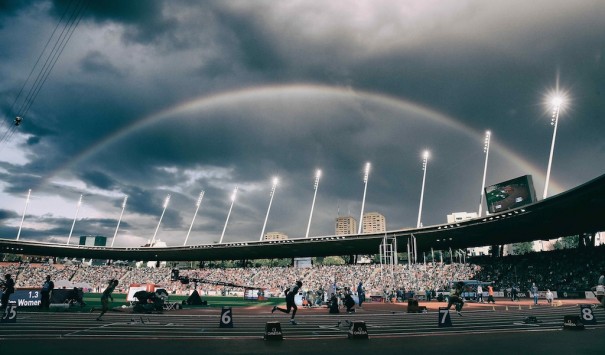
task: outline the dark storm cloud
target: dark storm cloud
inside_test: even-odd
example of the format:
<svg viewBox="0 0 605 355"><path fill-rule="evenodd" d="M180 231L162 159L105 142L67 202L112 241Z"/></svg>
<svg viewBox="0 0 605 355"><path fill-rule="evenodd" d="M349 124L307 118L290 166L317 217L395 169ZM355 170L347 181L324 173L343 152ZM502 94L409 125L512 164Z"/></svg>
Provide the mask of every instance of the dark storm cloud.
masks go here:
<svg viewBox="0 0 605 355"><path fill-rule="evenodd" d="M98 51L94 51L89 53L82 59L81 63L81 67L83 71L99 74L104 73L109 75L122 76L121 71L113 65L109 59L102 53Z"/></svg>
<svg viewBox="0 0 605 355"><path fill-rule="evenodd" d="M270 33L263 33L263 27L258 25L255 21L262 21L261 19L250 17L244 14L231 13L227 11L221 11L217 9L216 13L219 21L224 24L229 31L237 40L236 44L239 49L240 61L248 70L264 72L266 74L281 70L284 64L277 49L272 42Z"/></svg>
<svg viewBox="0 0 605 355"><path fill-rule="evenodd" d="M17 218L19 216L13 211L2 209L0 209L0 221L3 221L9 219Z"/></svg>
<svg viewBox="0 0 605 355"><path fill-rule="evenodd" d="M143 43L148 43L153 41L156 37L172 27L172 21L163 17L163 7L167 5L164 1L158 0L152 0L141 2L133 1L108 0L110 1L85 1L85 7L82 15L85 20L91 19L99 23L114 22L126 25L128 29L124 36L126 40ZM60 17L65 13L71 14L76 5L73 0L53 0L53 12L55 16Z"/></svg>
<svg viewBox="0 0 605 355"><path fill-rule="evenodd" d="M32 3L36 3L38 1L22 0L2 0L0 3L0 19L4 18L2 17L14 16L19 13L22 9L26 9L31 6ZM0 29L2 26L3 21L0 21Z"/></svg>
<svg viewBox="0 0 605 355"><path fill-rule="evenodd" d="M80 178L84 181L88 182L92 186L102 189L111 190L116 186L116 182L109 176L99 171L92 171L88 170L81 173Z"/></svg>

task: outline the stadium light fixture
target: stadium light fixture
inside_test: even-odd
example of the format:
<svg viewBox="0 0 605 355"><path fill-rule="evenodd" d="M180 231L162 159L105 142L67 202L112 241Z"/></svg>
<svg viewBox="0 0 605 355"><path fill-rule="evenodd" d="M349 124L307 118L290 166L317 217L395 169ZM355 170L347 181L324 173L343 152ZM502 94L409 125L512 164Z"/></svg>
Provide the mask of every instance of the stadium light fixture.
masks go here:
<svg viewBox="0 0 605 355"><path fill-rule="evenodd" d="M363 222L363 218L365 203L369 174L371 165L368 161L365 166L364 177L364 190L361 209L360 220L359 218L358 234L362 233Z"/></svg>
<svg viewBox="0 0 605 355"><path fill-rule="evenodd" d="M196 209L191 223L183 245L184 246L186 245L191 231L196 217L202 202L205 192L206 191L202 190L199 195L198 199L196 203Z"/></svg>
<svg viewBox="0 0 605 355"><path fill-rule="evenodd" d="M482 209L484 194L485 185L487 168L489 152L490 145L491 139L491 133L488 129L485 134L484 145L485 161L483 175L482 184L480 194L480 199L478 212L477 217L481 217L482 213Z"/></svg>
<svg viewBox="0 0 605 355"><path fill-rule="evenodd" d="M417 220L417 228L421 228L421 216L422 212L423 198L425 186L426 173L428 164L429 154L430 154L428 150L423 152L422 168L423 172L423 176L421 192L419 207L418 219Z"/></svg>
<svg viewBox="0 0 605 355"><path fill-rule="evenodd" d="M20 237L20 235L22 228L23 223L26 212L30 199L31 193L31 189L29 189L28 192L24 209L22 215L22 217L18 231L16 239L18 241Z"/></svg>
<svg viewBox="0 0 605 355"><path fill-rule="evenodd" d="M551 121L551 125L554 127L550 151L547 171L543 196L544 200L547 196L551 169L557 130L560 111L561 107L564 102L564 97L560 95L556 95L552 98L550 103L552 107Z"/></svg>
<svg viewBox="0 0 605 355"><path fill-rule="evenodd" d="M164 201L163 206L163 210L161 215L157 226L155 232L151 241L150 246L153 246L155 242L156 236L160 226L162 220L166 210L169 204L170 198L171 197L170 194L168 194Z"/></svg>
<svg viewBox="0 0 605 355"><path fill-rule="evenodd" d="M75 216L72 224L71 229L69 234L68 239L66 244L69 245L70 241L73 231L76 221L82 201L83 195L81 194L78 202L77 205Z"/></svg>
<svg viewBox="0 0 605 355"><path fill-rule="evenodd" d="M270 199L265 219L263 225L263 226L259 240L260 241L262 241L264 236L265 230L273 199L278 182L278 178L274 177L273 179L272 186L270 194Z"/></svg>
<svg viewBox="0 0 605 355"><path fill-rule="evenodd" d="M315 204L318 187L321 176L321 170L316 170L316 171L314 183L314 194L308 224L305 236L305 238L309 238L310 227L313 214L314 206Z"/></svg>
<svg viewBox="0 0 605 355"><path fill-rule="evenodd" d="M124 196L124 200L123 200L121 212L119 217L112 241L111 246L112 248L114 245L114 244L118 231L121 221L126 205L128 197L129 196Z"/></svg>
<svg viewBox="0 0 605 355"><path fill-rule="evenodd" d="M223 240L224 236L227 226L230 216L234 203L236 199L238 188L237 186L236 186L231 196L231 203L226 220L224 226L221 236L219 240L219 244L221 244Z"/></svg>

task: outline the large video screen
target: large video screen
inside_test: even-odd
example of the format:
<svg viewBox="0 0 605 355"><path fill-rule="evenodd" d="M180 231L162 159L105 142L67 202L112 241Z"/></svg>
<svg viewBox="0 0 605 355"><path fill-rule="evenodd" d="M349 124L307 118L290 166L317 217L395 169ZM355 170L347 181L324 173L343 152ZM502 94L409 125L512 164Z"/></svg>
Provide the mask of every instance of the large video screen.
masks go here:
<svg viewBox="0 0 605 355"><path fill-rule="evenodd" d="M495 213L519 207L530 204L536 201L535 192L531 175L525 175L520 177L496 184L485 188L485 193L487 206L490 213Z"/></svg>

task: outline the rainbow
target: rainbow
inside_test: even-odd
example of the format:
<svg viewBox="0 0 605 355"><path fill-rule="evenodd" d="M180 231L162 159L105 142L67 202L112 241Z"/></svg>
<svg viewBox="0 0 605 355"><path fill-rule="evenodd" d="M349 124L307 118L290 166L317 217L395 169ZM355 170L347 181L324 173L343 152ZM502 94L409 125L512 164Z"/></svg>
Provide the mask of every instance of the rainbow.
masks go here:
<svg viewBox="0 0 605 355"><path fill-rule="evenodd" d="M258 86L223 92L196 98L176 105L137 120L131 124L97 142L53 171L42 181L41 185L46 184L60 174L70 169L116 142L136 132L163 120L184 114L191 113L204 109L218 108L223 106L251 100L259 101L273 99L277 96L293 96L320 95L337 99L362 99L404 111L419 114L480 141L483 140L484 132L476 130L463 124L457 120L442 113L416 103L387 95L355 90L347 87L338 87L314 84L291 84L287 85L276 85ZM544 174L535 166L505 146L497 142L492 142L492 147L498 148L498 153L532 175L545 179ZM551 186L554 191L561 192L563 188L551 180Z"/></svg>

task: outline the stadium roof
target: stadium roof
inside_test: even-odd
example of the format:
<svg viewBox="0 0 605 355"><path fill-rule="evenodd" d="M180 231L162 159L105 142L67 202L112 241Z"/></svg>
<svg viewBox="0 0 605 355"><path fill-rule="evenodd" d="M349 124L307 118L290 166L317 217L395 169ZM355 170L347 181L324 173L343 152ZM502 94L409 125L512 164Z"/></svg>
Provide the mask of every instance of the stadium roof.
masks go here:
<svg viewBox="0 0 605 355"><path fill-rule="evenodd" d="M605 174L580 186L560 194L526 206L459 223L438 225L415 229L398 230L380 234L371 234L315 237L277 241L227 243L172 247L147 247L121 248L82 246L70 246L58 244L0 239L0 252L16 254L120 260L160 260L167 261L190 260L233 260L340 255L377 254L384 238L397 241L399 251L404 251L411 235L415 236L418 252L434 250L442 250L504 244L537 240L546 240L566 236L597 232L605 230Z"/></svg>

